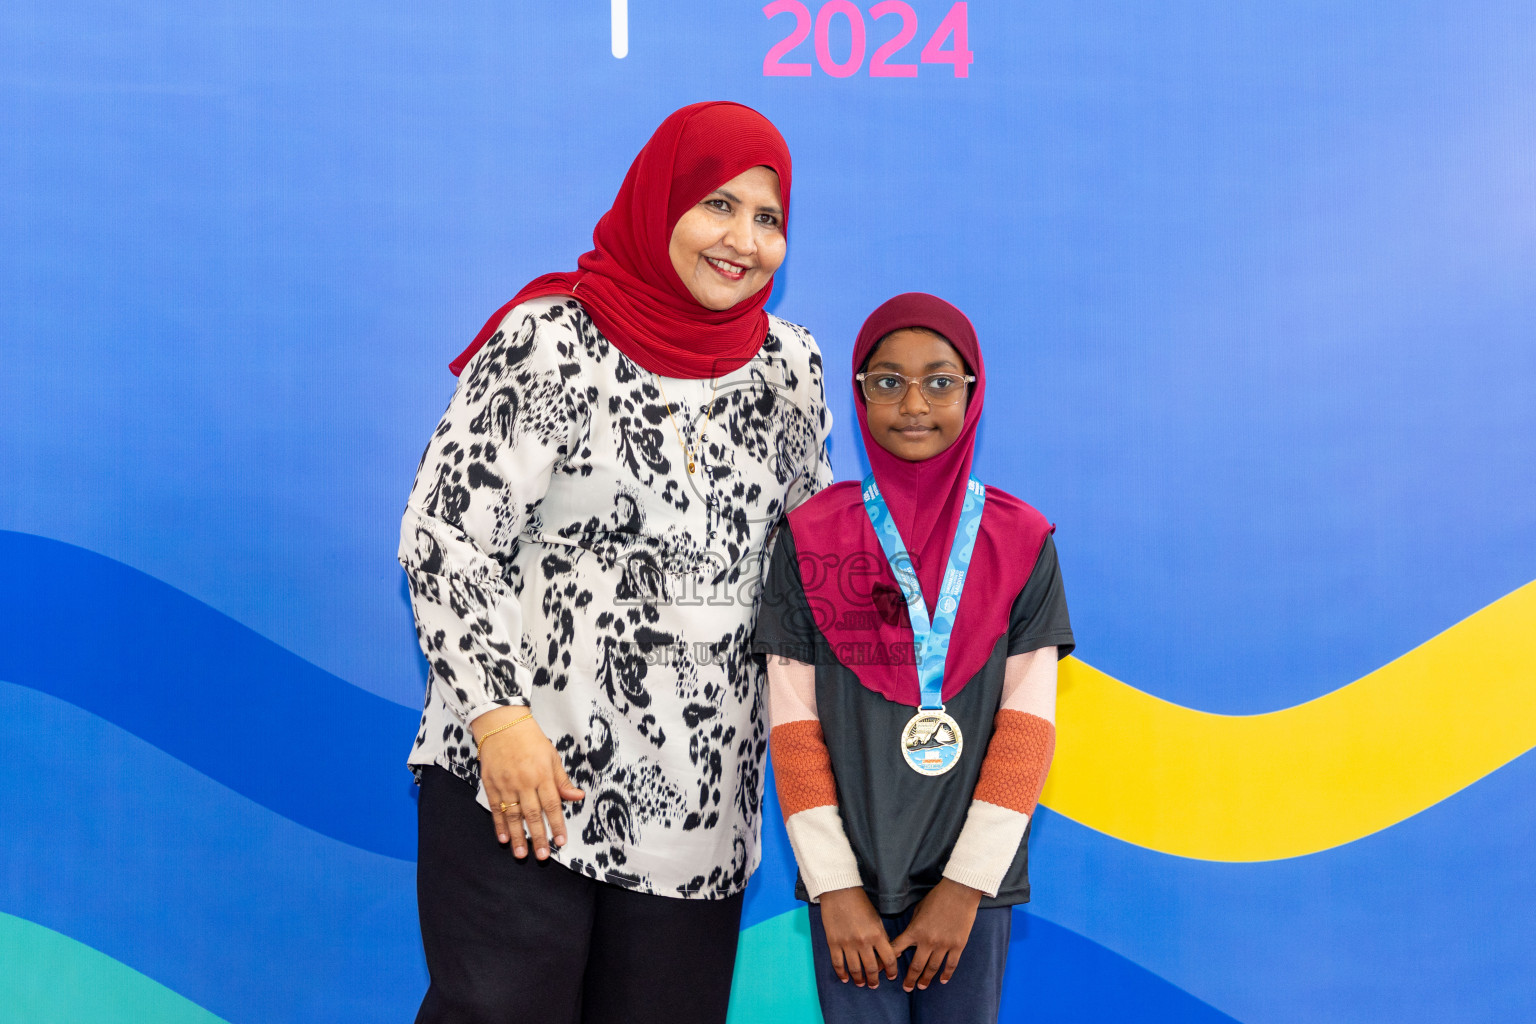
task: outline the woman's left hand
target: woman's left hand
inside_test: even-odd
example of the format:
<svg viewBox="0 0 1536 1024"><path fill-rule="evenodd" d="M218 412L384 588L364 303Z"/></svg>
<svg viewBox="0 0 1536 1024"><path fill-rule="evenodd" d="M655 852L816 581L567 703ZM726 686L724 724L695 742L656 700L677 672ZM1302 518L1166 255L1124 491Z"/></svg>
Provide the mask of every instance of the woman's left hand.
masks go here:
<svg viewBox="0 0 1536 1024"><path fill-rule="evenodd" d="M898 957L908 948L915 947L914 959L902 983L905 991L910 992L915 988L926 989L941 968L940 984L947 983L953 975L972 928L982 892L943 877L938 884L921 900L906 929L892 941L892 949Z"/></svg>
<svg viewBox="0 0 1536 1024"><path fill-rule="evenodd" d="M571 782L559 755L525 706L495 708L470 722L477 742L482 781L499 842L511 844L514 857L524 858L530 841L537 861L549 857L549 845L564 846L567 828L560 801L580 801L585 793Z"/></svg>

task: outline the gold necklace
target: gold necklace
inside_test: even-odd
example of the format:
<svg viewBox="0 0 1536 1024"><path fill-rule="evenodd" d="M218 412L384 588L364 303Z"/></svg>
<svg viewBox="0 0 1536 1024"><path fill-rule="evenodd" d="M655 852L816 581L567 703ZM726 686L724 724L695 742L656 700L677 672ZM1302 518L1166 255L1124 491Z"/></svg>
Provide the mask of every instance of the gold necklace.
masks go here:
<svg viewBox="0 0 1536 1024"><path fill-rule="evenodd" d="M663 398L676 435L687 459L687 471L691 474L695 473L697 460L702 454L703 446L707 438L707 429L712 419L712 415L718 392L718 378L715 383L707 410L704 429L700 433L695 449L691 449L684 440L673 411L672 404L668 398L661 383L660 376L653 373L659 390Z"/></svg>

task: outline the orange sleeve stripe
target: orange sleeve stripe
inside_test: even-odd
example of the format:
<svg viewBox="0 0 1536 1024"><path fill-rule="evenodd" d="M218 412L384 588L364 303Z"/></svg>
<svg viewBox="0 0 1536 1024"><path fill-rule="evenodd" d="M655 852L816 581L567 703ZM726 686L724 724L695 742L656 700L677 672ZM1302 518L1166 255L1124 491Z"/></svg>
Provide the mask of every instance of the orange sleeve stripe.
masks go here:
<svg viewBox="0 0 1536 1024"><path fill-rule="evenodd" d="M814 807L837 804L836 788L829 756L820 722L814 719L802 719L775 726L770 732L770 749L781 810L786 820L795 814Z"/></svg>
<svg viewBox="0 0 1536 1024"><path fill-rule="evenodd" d="M1024 814L1032 814L1039 799L1054 751L1055 729L1053 724L1035 715L1010 709L1001 709L996 716L994 729L974 793L975 799Z"/></svg>

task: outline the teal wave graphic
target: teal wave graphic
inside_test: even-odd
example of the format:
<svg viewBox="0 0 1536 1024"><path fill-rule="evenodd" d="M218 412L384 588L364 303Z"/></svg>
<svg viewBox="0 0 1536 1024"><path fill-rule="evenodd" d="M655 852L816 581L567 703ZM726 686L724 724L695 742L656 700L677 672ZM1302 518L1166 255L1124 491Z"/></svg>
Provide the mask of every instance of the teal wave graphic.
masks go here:
<svg viewBox="0 0 1536 1024"><path fill-rule="evenodd" d="M0 1024L140 1024L148 1020L160 1024L222 1024L226 1022L164 986L104 954L52 930L0 912Z"/></svg>

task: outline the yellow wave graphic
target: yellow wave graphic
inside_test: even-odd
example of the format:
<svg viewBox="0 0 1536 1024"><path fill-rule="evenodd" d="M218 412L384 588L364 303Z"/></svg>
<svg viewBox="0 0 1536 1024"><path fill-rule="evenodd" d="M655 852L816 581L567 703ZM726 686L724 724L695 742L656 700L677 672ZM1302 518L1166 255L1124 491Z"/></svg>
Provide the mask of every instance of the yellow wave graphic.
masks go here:
<svg viewBox="0 0 1536 1024"><path fill-rule="evenodd" d="M1342 689L1298 706L1262 715L1226 716L1191 710L1143 693L1073 658L1063 662L1058 713L1058 747L1041 803L1089 827L1138 846L1194 859L1246 862L1294 857L1331 848L1384 829L1448 797L1536 746L1536 586L1533 581L1395 660Z"/></svg>

